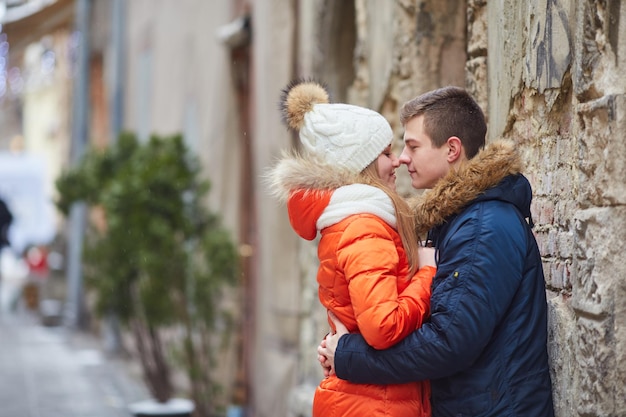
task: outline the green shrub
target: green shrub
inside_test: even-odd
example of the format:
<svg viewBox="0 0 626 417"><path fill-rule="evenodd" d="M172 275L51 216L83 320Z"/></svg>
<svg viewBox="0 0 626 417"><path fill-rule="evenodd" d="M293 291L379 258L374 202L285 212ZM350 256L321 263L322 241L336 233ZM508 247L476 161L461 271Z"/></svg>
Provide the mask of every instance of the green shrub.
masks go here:
<svg viewBox="0 0 626 417"><path fill-rule="evenodd" d="M198 333L214 331L216 324L224 314L219 304L225 286L235 284L238 276L238 256L230 234L222 227L220 217L207 209L204 200L210 188L209 182L201 179L201 167L197 159L190 154L181 136L163 137L152 136L146 143L140 143L133 134L124 133L115 144L103 150L90 150L77 166L63 173L56 183L60 197L56 206L67 215L73 202L82 201L103 211L105 220L103 230L90 229L84 253L86 285L97 293L97 309L101 313L112 311L133 330L140 353L148 385L157 399L165 402L172 394L168 359L162 353L159 328L177 326L184 329L185 337L181 344L182 358L192 383L196 401L202 401L215 387L205 381L211 370L201 368L212 361L198 359L210 354ZM160 357L152 357L156 352L161 352Z"/></svg>

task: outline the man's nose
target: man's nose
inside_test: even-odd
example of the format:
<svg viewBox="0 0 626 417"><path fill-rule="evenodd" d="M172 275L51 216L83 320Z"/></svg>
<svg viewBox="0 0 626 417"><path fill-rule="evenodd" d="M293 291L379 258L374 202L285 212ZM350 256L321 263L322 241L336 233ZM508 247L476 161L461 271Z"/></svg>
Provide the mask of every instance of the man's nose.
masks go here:
<svg viewBox="0 0 626 417"><path fill-rule="evenodd" d="M399 160L401 164L409 164L411 160L406 151L406 147L405 147L399 157Z"/></svg>

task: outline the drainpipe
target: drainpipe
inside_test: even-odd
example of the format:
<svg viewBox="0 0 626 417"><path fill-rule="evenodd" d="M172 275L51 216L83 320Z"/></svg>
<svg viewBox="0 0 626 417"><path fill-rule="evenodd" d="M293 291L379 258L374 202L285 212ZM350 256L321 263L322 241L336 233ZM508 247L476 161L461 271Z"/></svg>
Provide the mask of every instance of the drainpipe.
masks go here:
<svg viewBox="0 0 626 417"><path fill-rule="evenodd" d="M89 122L89 59L90 55L89 34L92 0L76 0L75 4L76 26L75 34L77 41L76 69L73 88L72 127L70 158L72 166L78 164L84 154L88 144ZM87 216L87 208L85 202L77 202L71 206L68 225L68 253L67 276L68 291L65 312L65 324L73 328L85 328L86 324L83 292L82 253Z"/></svg>
<svg viewBox="0 0 626 417"><path fill-rule="evenodd" d="M124 0L111 0L111 50L110 73L108 88L110 100L109 104L110 124L110 146L116 143L121 132L123 124L123 100L124 36L125 12L124 5ZM113 354L119 353L122 347L121 336L121 329L118 315L114 311L109 310L106 315L104 322L104 346L106 351Z"/></svg>

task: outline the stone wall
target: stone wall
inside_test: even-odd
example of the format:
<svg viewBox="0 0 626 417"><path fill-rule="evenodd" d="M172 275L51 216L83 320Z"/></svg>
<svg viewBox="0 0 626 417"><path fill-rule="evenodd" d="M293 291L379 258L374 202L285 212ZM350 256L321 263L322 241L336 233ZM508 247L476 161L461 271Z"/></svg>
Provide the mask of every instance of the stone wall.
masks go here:
<svg viewBox="0 0 626 417"><path fill-rule="evenodd" d="M518 142L527 165L526 172L534 188L533 215L537 224L536 234L544 262L550 310L550 352L556 416L619 416L625 413L623 345L625 341L620 316L624 303L623 264L617 256L626 237L624 203L626 198L624 161L625 157L624 126L624 77L619 77L620 62L623 73L624 21L625 6L617 1L533 1L519 2L489 3L488 27L496 29L489 32L490 136L506 136Z"/></svg>
<svg viewBox="0 0 626 417"><path fill-rule="evenodd" d="M358 0L354 2L357 23L353 81L348 90L347 100L382 111L401 136L396 113L402 102L426 90L449 84L465 86L473 93L489 117L489 140L504 136L517 142L526 164L525 172L534 188L533 215L537 240L543 257L549 303L549 350L552 372L556 416L621 416L626 414L626 327L626 284L623 278L626 269L619 256L626 240L626 141L623 136L626 131L626 4L616 0L506 0L492 3L485 0L451 1L400 1L383 5L374 1ZM302 346L311 352L317 343L313 336L311 346ZM294 414L306 415L306 406ZM322 53L318 61L328 58Z"/></svg>

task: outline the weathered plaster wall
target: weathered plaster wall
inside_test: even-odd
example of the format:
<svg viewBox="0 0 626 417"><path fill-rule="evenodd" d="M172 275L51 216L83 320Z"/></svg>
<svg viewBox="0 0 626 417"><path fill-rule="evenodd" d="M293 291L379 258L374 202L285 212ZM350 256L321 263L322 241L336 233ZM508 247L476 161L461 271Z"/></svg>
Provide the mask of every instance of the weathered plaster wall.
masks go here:
<svg viewBox="0 0 626 417"><path fill-rule="evenodd" d="M256 284L255 335L251 363L253 376L249 382L253 388L252 401L258 416L287 416L288 392L298 381L299 364L302 359L298 350L303 302L301 296L301 277L298 257L299 239L291 229L285 207L273 200L263 179L264 173L280 154L281 150L288 148L292 142L292 137L281 123L278 106L281 91L292 77L296 35L296 10L292 7L285 7L285 2L278 0L255 2L253 17L254 39L253 53L254 57L254 116L253 129L255 136L254 163L258 174L256 184L258 207L258 239L256 246L258 280Z"/></svg>
<svg viewBox="0 0 626 417"><path fill-rule="evenodd" d="M187 142L200 156L213 183L210 199L211 206L223 213L226 221L234 234L238 234L238 191L234 185L239 183L239 141L233 139L239 134L237 121L239 112L230 73L229 50L218 40L217 31L220 26L228 24L234 17L231 2L227 0L208 2L185 0L174 2L159 0L138 0L127 3L127 24L125 30L126 41L125 118L125 129L130 129L145 137L153 133L164 134L183 133Z"/></svg>

